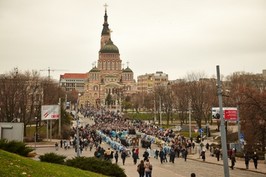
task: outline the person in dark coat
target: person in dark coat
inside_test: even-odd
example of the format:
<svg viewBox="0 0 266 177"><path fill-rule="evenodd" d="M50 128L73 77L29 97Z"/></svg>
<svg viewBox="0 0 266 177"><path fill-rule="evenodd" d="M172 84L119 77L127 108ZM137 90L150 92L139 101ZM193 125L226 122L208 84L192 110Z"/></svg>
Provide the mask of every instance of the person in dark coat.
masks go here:
<svg viewBox="0 0 266 177"><path fill-rule="evenodd" d="M231 158L231 168L233 171L235 164L236 160L235 155L235 153L232 153Z"/></svg>
<svg viewBox="0 0 266 177"><path fill-rule="evenodd" d="M125 160L127 156L127 154L125 150L123 150L121 154L122 161L123 165L125 164Z"/></svg>
<svg viewBox="0 0 266 177"><path fill-rule="evenodd" d="M60 143L60 148L64 147L63 146L63 140L61 138Z"/></svg>
<svg viewBox="0 0 266 177"><path fill-rule="evenodd" d="M137 167L137 170L139 174L139 177L144 177L145 170L144 161L145 160L141 160Z"/></svg>
<svg viewBox="0 0 266 177"><path fill-rule="evenodd" d="M136 151L135 149L132 155L133 161L133 162L136 166L137 163L138 155L136 152Z"/></svg>
<svg viewBox="0 0 266 177"><path fill-rule="evenodd" d="M148 158L149 156L149 154L147 150L146 150L143 155L144 159L145 162Z"/></svg>
<svg viewBox="0 0 266 177"><path fill-rule="evenodd" d="M255 169L257 169L258 161L259 158L256 152L255 151L252 158L253 160Z"/></svg>
<svg viewBox="0 0 266 177"><path fill-rule="evenodd" d="M186 148L185 147L182 151L182 155L184 159L185 162L187 159L188 152Z"/></svg>
<svg viewBox="0 0 266 177"><path fill-rule="evenodd" d="M206 157L206 154L204 149L201 153L202 160L205 161Z"/></svg>
<svg viewBox="0 0 266 177"><path fill-rule="evenodd" d="M245 153L244 156L246 168L247 170L249 167L249 165L250 157L248 153Z"/></svg>
<svg viewBox="0 0 266 177"><path fill-rule="evenodd" d="M154 158L157 159L158 159L159 155L159 150L157 149L155 150L155 154Z"/></svg>
<svg viewBox="0 0 266 177"><path fill-rule="evenodd" d="M171 148L170 152L169 156L170 154L170 158L169 162L170 162L174 163L175 157L175 152L173 148Z"/></svg>
<svg viewBox="0 0 266 177"><path fill-rule="evenodd" d="M218 162L220 159L220 150L221 149L217 148L215 150L215 155L217 159Z"/></svg>
<svg viewBox="0 0 266 177"><path fill-rule="evenodd" d="M159 154L161 165L163 163L165 155L162 148L161 150L160 148Z"/></svg>
<svg viewBox="0 0 266 177"><path fill-rule="evenodd" d="M116 165L118 163L118 159L119 155L118 156L118 151L116 151L114 156Z"/></svg>

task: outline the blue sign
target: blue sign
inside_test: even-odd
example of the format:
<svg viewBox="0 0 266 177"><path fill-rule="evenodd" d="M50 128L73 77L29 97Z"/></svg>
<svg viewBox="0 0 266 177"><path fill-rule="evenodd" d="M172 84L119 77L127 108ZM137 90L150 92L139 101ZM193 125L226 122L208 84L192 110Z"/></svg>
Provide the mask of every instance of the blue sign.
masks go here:
<svg viewBox="0 0 266 177"><path fill-rule="evenodd" d="M244 134L242 133L240 133L240 139L244 139Z"/></svg>

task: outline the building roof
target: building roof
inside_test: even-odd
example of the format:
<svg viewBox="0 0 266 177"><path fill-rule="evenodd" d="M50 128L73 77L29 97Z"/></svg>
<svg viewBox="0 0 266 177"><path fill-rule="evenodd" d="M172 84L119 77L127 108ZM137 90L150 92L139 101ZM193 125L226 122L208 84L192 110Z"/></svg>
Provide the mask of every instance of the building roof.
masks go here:
<svg viewBox="0 0 266 177"><path fill-rule="evenodd" d="M62 75L60 75L60 79L86 79L88 77L87 74L88 73L66 73Z"/></svg>
<svg viewBox="0 0 266 177"><path fill-rule="evenodd" d="M99 72L101 71L97 68L96 67L92 68L89 72Z"/></svg>
<svg viewBox="0 0 266 177"><path fill-rule="evenodd" d="M104 45L100 51L102 53L119 53L119 50L117 46L113 44L112 40L110 38L109 41Z"/></svg>
<svg viewBox="0 0 266 177"><path fill-rule="evenodd" d="M134 72L128 67L124 69L123 68L123 72Z"/></svg>

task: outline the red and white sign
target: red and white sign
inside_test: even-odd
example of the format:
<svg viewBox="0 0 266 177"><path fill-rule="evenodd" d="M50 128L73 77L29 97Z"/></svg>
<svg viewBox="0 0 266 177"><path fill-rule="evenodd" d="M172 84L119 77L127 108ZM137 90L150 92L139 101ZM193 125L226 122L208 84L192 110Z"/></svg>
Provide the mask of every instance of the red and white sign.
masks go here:
<svg viewBox="0 0 266 177"><path fill-rule="evenodd" d="M237 115L238 117L237 112L238 111L236 107L223 107L223 114L224 120L229 121L236 121L238 120ZM212 110L212 116L215 117L217 113L220 114L220 108L218 107L213 107Z"/></svg>
<svg viewBox="0 0 266 177"><path fill-rule="evenodd" d="M224 119L230 121L237 121L237 110L224 110Z"/></svg>
<svg viewBox="0 0 266 177"><path fill-rule="evenodd" d="M58 105L42 105L41 112L41 120L50 120L59 119L60 117L60 106Z"/></svg>

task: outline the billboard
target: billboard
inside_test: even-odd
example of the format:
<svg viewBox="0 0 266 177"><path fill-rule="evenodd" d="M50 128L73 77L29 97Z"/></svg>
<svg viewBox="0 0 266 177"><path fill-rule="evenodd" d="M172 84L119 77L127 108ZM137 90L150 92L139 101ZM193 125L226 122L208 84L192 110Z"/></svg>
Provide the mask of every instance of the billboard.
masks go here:
<svg viewBox="0 0 266 177"><path fill-rule="evenodd" d="M58 105L42 105L41 112L41 120L52 120L59 119L60 117L60 106Z"/></svg>
<svg viewBox="0 0 266 177"><path fill-rule="evenodd" d="M223 107L223 112L224 120L231 121L236 121L238 120L237 115L237 108L235 107ZM220 114L220 108L218 107L212 107L212 118L220 119L218 118L220 118L219 112Z"/></svg>

